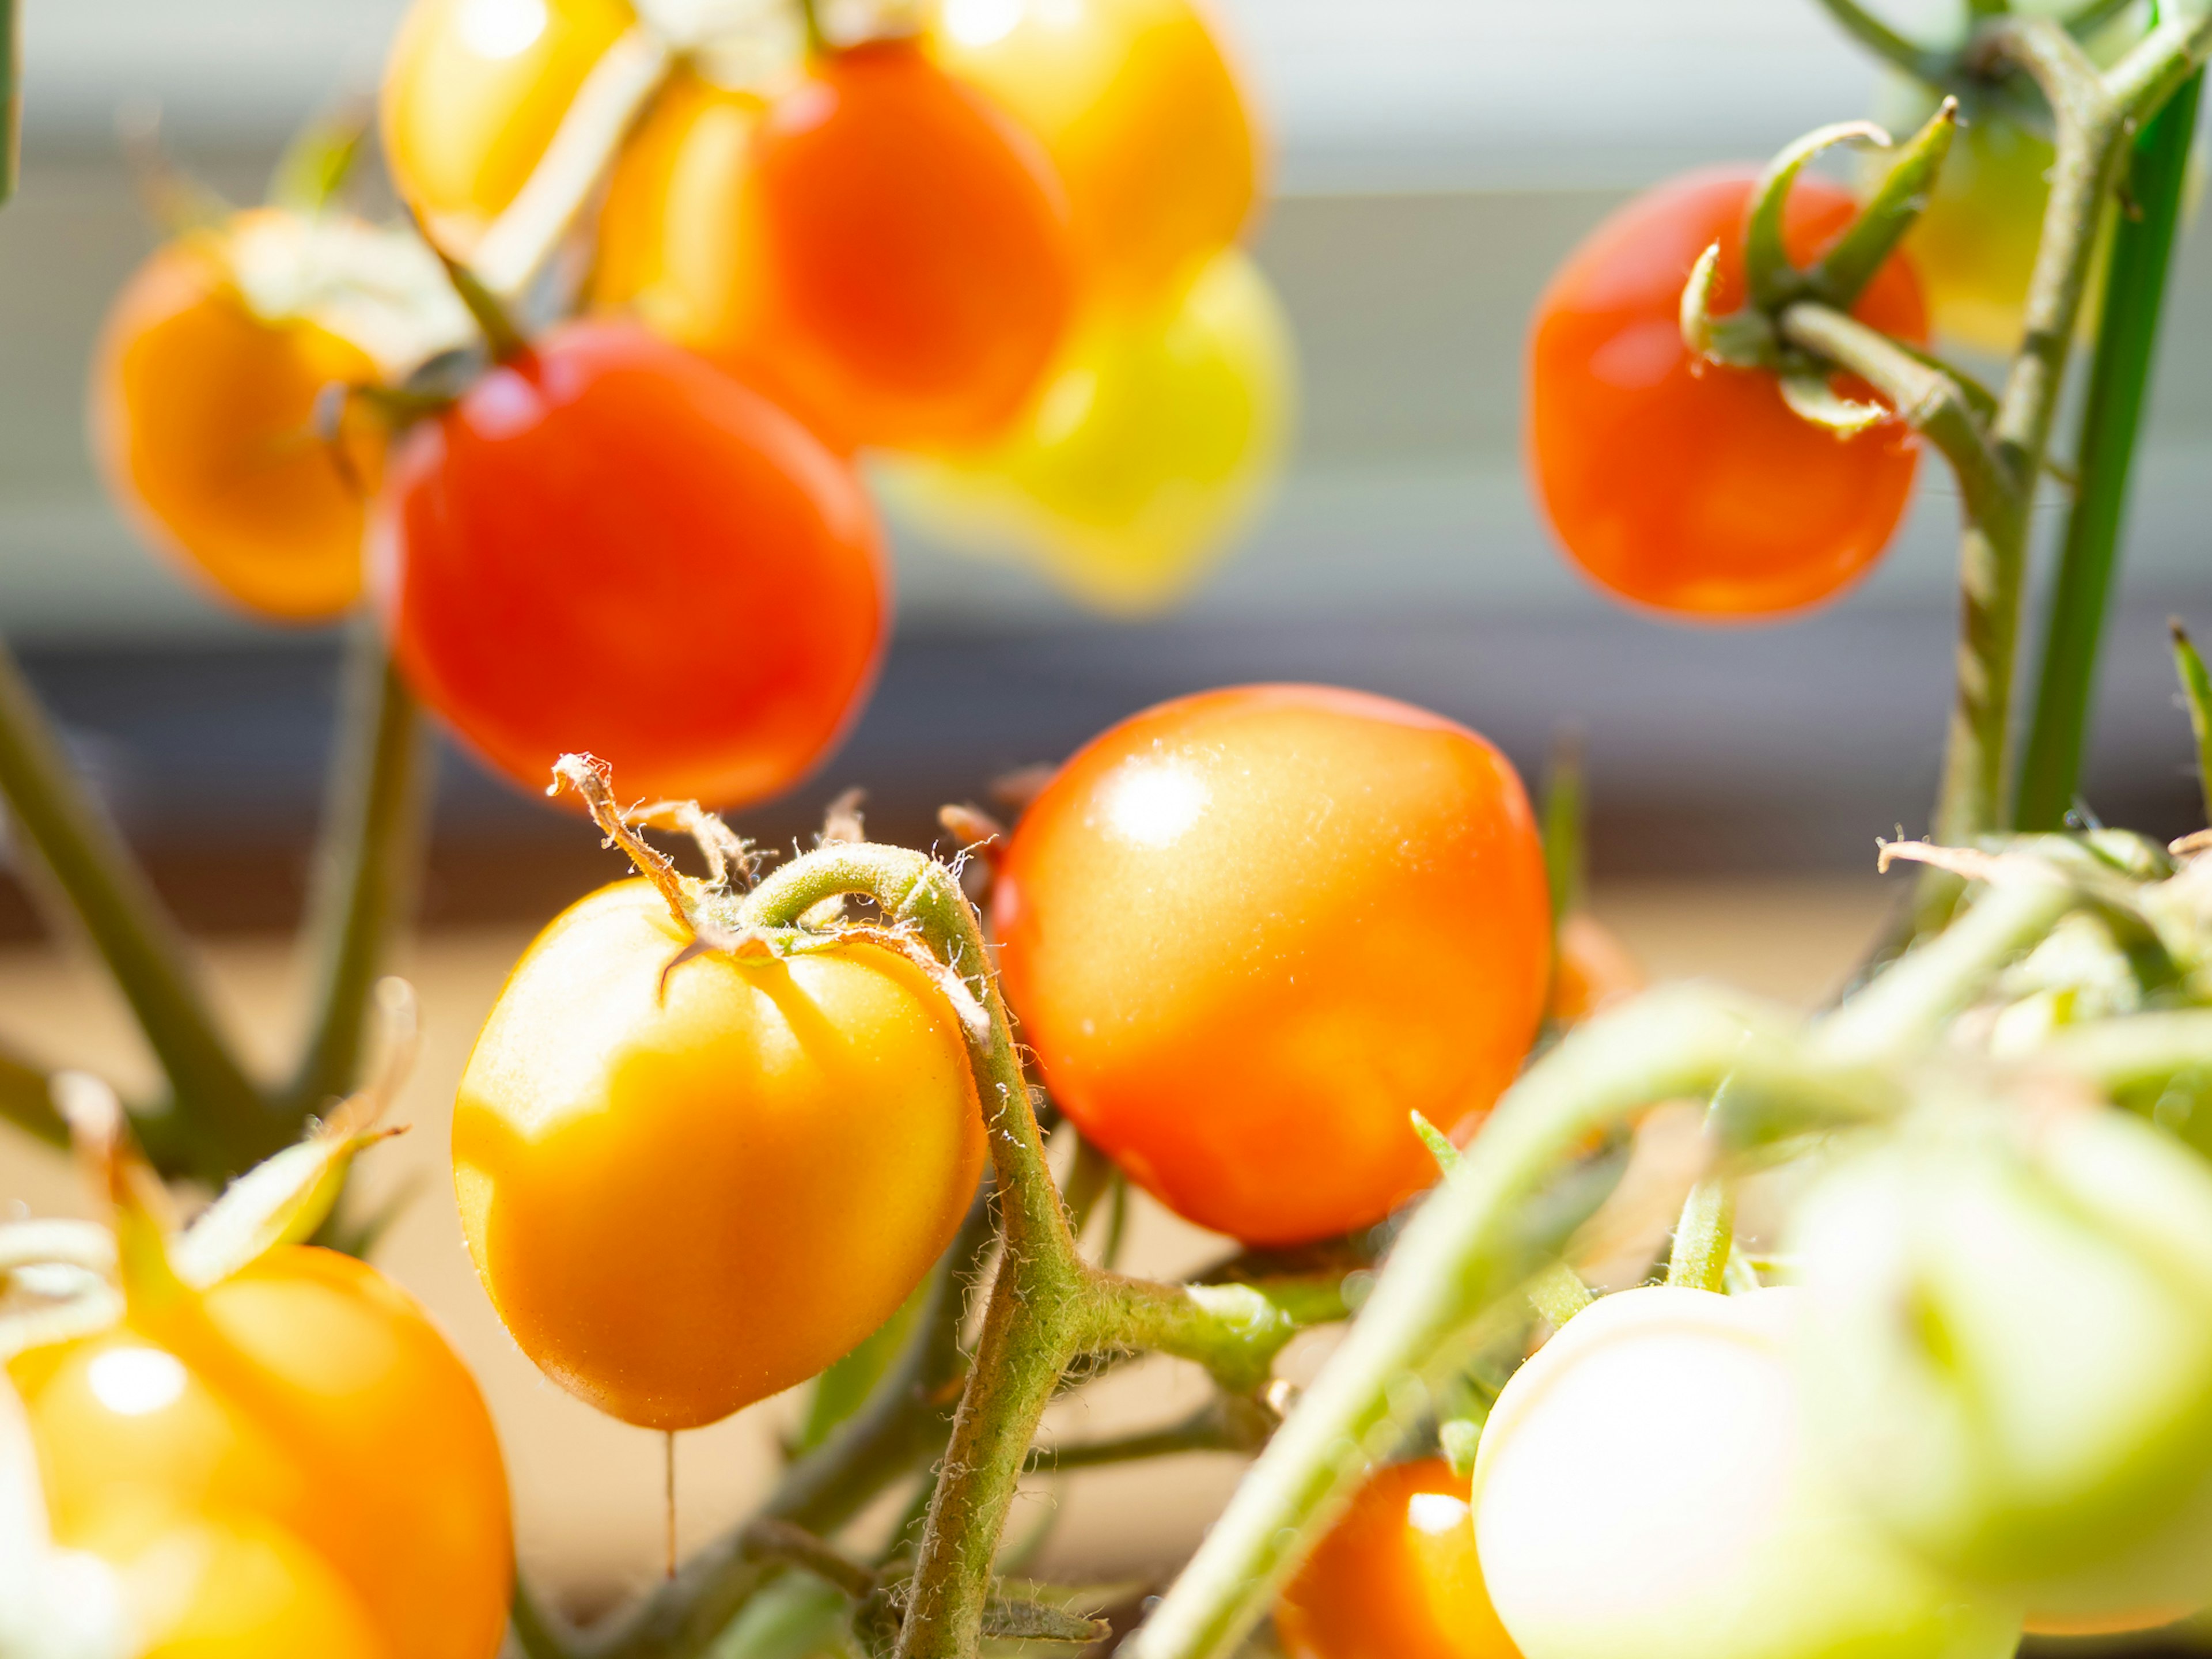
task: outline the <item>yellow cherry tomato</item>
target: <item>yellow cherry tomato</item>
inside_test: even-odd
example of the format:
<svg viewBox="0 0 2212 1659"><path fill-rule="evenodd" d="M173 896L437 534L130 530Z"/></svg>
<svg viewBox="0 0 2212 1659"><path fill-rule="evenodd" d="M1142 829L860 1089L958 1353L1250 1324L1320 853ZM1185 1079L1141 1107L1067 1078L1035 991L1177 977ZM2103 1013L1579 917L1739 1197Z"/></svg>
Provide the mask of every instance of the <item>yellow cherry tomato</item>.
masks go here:
<svg viewBox="0 0 2212 1659"><path fill-rule="evenodd" d="M963 1039L940 994L915 964L874 946L850 945L782 959L708 953L663 974L689 940L648 884L635 879L600 890L559 916L523 956L486 1024L461 1081L453 1136L457 1189L468 1245L494 1304L523 1350L556 1381L611 1416L671 1431L708 1424L818 1373L892 1315L949 1242L975 1188L987 1149Z"/></svg>
<svg viewBox="0 0 2212 1659"><path fill-rule="evenodd" d="M1123 301L1157 296L1197 260L1237 240L1255 199L1256 146L1247 98L1204 14L1191 0L940 0L929 35L932 53L949 70L988 93L1041 140L1066 183L1086 277L1097 292Z"/></svg>
<svg viewBox="0 0 2212 1659"><path fill-rule="evenodd" d="M184 1291L100 1334L23 1352L7 1366L27 1410L56 1542L94 1553L118 1567L156 1655L338 1656L351 1659L492 1659L503 1638L513 1564L507 1487L495 1436L475 1382L414 1303L365 1263L322 1249L283 1245L203 1292Z"/></svg>
<svg viewBox="0 0 2212 1659"><path fill-rule="evenodd" d="M663 89L625 146L611 177L600 215L591 294L597 304L632 308L653 330L682 344L712 354L731 343L758 304L740 204L749 147L766 106L753 94L724 88L688 70L679 70Z"/></svg>
<svg viewBox="0 0 2212 1659"><path fill-rule="evenodd" d="M343 417L343 459L314 428L316 398L331 383L363 384L380 379L377 362L364 347L307 314L271 313L252 304L239 283L233 253L249 240L289 240L284 215L258 210L221 232L185 237L161 249L137 272L111 309L96 350L90 386L90 441L111 489L153 544L235 603L269 619L303 623L325 620L347 610L360 592L366 501L381 467L382 433L374 416L354 406Z"/></svg>
<svg viewBox="0 0 2212 1659"><path fill-rule="evenodd" d="M2005 1599L1978 1597L1891 1540L1824 1468L1807 1433L1790 1337L1802 1300L1796 1290L1770 1289L1738 1297L1659 1285L1605 1296L1561 1328L1507 1383L1481 1432L1471 1497L1481 1565L1495 1608L1526 1659L1818 1659L1880 1655L1885 1659L2009 1659L2019 1642L2020 1618Z"/></svg>
<svg viewBox="0 0 2212 1659"><path fill-rule="evenodd" d="M1274 1613L1275 1630L1290 1659L1522 1659L1491 1605L1482 1577L1468 1499L1470 1481L1440 1458L1429 1458L1378 1470L1358 1492L1346 1511L1282 1593Z"/></svg>
<svg viewBox="0 0 2212 1659"><path fill-rule="evenodd" d="M983 452L954 457L886 460L880 472L895 503L925 530L952 545L1027 557L1079 598L1109 611L1158 610L1184 593L1264 506L1279 474L1293 422L1296 372L1291 333L1267 281L1245 255L1233 249L1210 261L1182 291L1148 312L1095 309L1006 439Z"/></svg>
<svg viewBox="0 0 2212 1659"><path fill-rule="evenodd" d="M447 246L464 252L518 194L538 165L582 83L606 50L636 22L625 0L416 0L397 33L382 81L380 109L384 155L399 195L428 220Z"/></svg>

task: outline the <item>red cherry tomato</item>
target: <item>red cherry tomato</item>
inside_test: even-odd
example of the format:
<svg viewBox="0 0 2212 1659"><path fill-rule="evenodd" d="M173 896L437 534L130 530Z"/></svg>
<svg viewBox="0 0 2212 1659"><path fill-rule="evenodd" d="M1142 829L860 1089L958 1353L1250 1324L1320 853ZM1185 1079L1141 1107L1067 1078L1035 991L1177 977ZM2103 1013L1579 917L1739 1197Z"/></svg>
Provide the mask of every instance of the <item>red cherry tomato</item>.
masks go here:
<svg viewBox="0 0 2212 1659"><path fill-rule="evenodd" d="M1718 618L1773 614L1811 605L1834 594L1864 571L1888 544L1908 501L1917 456L1908 432L1890 422L1843 441L1790 413L1771 374L1694 363L1679 336L1680 297L1694 262L1710 244L1722 244L1718 308L1733 310L1742 296L1741 237L1753 179L1744 171L1708 171L1659 185L1613 214L1587 238L1554 276L1535 310L1528 383L1529 454L1536 487L1560 541L1589 577L1620 596L1668 611ZM1784 240L1794 259L1807 264L1851 220L1855 204L1836 186L1807 177L1791 192ZM1862 295L1854 314L1882 331L1917 343L1927 335L1919 283L1905 259L1892 258Z"/></svg>
<svg viewBox="0 0 2212 1659"><path fill-rule="evenodd" d="M1513 1075L1535 1032L1548 982L1549 919L1541 848L1521 782L1509 763L1479 735L1431 713L1376 696L1325 687L1279 685L1224 690L1164 704L1113 728L1075 756L1030 807L1012 839L994 897L1004 987L1056 1101L1081 1130L1142 1185L1188 1219L1255 1243L1289 1243L1376 1222L1437 1176L1409 1121L1412 1109L1464 1139Z"/></svg>
<svg viewBox="0 0 2212 1659"><path fill-rule="evenodd" d="M479 380L449 411L410 433L396 453L372 558L396 659L412 685L493 766L526 787L540 788L560 753L585 749L606 759L637 793L738 805L778 793L808 770L841 734L873 673L887 606L878 526L857 477L796 421L702 359L625 324L573 325Z"/></svg>
<svg viewBox="0 0 2212 1659"><path fill-rule="evenodd" d="M750 304L730 347L731 359L828 432L856 444L926 447L981 441L1012 421L1048 364L1071 312L1076 278L1067 204L1039 145L984 99L936 68L912 42L880 42L832 54L769 108L754 140L748 177Z"/></svg>
<svg viewBox="0 0 2212 1659"><path fill-rule="evenodd" d="M1482 1578L1469 1507L1469 1477L1454 1475L1448 1462L1434 1457L1383 1468L1372 1475L1284 1591L1274 1612L1275 1629L1290 1659L1522 1659L1492 1606Z"/></svg>

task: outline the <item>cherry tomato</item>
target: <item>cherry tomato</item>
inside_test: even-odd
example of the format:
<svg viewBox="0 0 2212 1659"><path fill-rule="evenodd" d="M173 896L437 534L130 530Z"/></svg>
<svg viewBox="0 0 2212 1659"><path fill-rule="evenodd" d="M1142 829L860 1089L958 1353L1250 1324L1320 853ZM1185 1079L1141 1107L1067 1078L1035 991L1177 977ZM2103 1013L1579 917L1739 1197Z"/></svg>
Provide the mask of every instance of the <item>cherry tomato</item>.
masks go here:
<svg viewBox="0 0 2212 1659"><path fill-rule="evenodd" d="M1012 838L993 898L1005 989L1055 1100L1074 1124L1136 1181L1188 1219L1255 1243L1293 1243L1369 1224L1436 1180L1436 1165L1409 1124L1413 1109L1463 1139L1514 1074L1535 1031L1548 973L1549 919L1540 848L1521 782L1508 761L1477 734L1425 710L1358 692L1316 686L1265 685L1219 690L1161 705L1113 728L1078 753L1029 807Z"/></svg>
<svg viewBox="0 0 2212 1659"><path fill-rule="evenodd" d="M1571 1025L1644 988L1647 981L1640 965L1612 931L1586 913L1578 912L1565 917L1559 925L1548 1018L1560 1024Z"/></svg>
<svg viewBox="0 0 2212 1659"><path fill-rule="evenodd" d="M983 89L1042 142L1066 187L1085 282L1096 292L1125 301L1152 299L1181 281L1190 265L1236 241L1251 211L1255 193L1256 147L1246 95L1201 11L1188 0L941 0L929 40L933 57L959 77Z"/></svg>
<svg viewBox="0 0 2212 1659"><path fill-rule="evenodd" d="M855 444L915 447L982 441L1013 418L1050 361L1071 313L1075 273L1065 196L1037 144L979 95L956 83L910 43L888 40L830 54L769 109L752 143L740 209L747 230L744 278L752 288L726 349L729 359L825 432Z"/></svg>
<svg viewBox="0 0 2212 1659"><path fill-rule="evenodd" d="M662 975L686 939L651 886L635 879L600 890L557 918L519 962L480 1036L460 1085L453 1138L457 1193L471 1255L501 1316L524 1351L562 1387L622 1420L672 1431L709 1423L817 1374L896 1310L951 1238L979 1182L986 1146L963 1036L933 986L906 959L861 945L777 960L706 954Z"/></svg>
<svg viewBox="0 0 2212 1659"><path fill-rule="evenodd" d="M1528 1659L1821 1659L1851 1653L1890 1659L2009 1659L2018 1644L2020 1620L2004 1600L1982 1600L1893 1542L1830 1477L1806 1439L1790 1338L1799 1294L1780 1288L1735 1297L1661 1285L1608 1295L1570 1321L1508 1382L1483 1430L1472 1486L1477 1547L1495 1609Z"/></svg>
<svg viewBox="0 0 2212 1659"><path fill-rule="evenodd" d="M365 1263L319 1249L283 1245L204 1292L190 1292L100 1334L19 1353L7 1367L27 1407L57 1543L94 1552L118 1565L140 1607L161 1610L151 1651L165 1656L325 1654L365 1659L491 1659L504 1638L512 1565L507 1491L495 1431L474 1381L415 1304Z"/></svg>
<svg viewBox="0 0 2212 1659"><path fill-rule="evenodd" d="M1535 484L1557 536L1587 575L1617 595L1670 612L1714 618L1767 615L1803 607L1833 595L1863 573L1887 546L1908 502L1917 456L1908 433L1889 422L1843 441L1791 414L1771 374L1693 363L1679 335L1680 297L1692 264L1708 245L1723 244L1718 307L1731 310L1741 299L1741 225L1753 181L1747 172L1693 173L1643 194L1600 224L1555 275L1535 310L1528 382L1529 456ZM1793 258L1806 263L1847 224L1855 209L1846 194L1817 179L1802 179L1792 193L1784 237ZM1925 323L1917 283L1903 258L1892 258L1863 294L1854 314L1901 339L1924 340Z"/></svg>
<svg viewBox="0 0 2212 1659"><path fill-rule="evenodd" d="M561 753L589 749L641 794L746 803L786 789L836 741L871 680L885 621L884 578L873 513L853 471L780 410L699 358L628 325L585 323L558 331L514 362L493 368L446 414L416 428L395 453L387 495L373 538L380 599L396 659L416 691L496 769L534 792Z"/></svg>
<svg viewBox="0 0 2212 1659"><path fill-rule="evenodd" d="M1003 441L970 455L887 462L883 474L896 499L921 525L952 545L1006 550L1035 560L1067 589L1103 609L1129 613L1156 609L1183 593L1249 521L1277 480L1290 428L1295 372L1290 332L1266 279L1243 253L1231 249L1205 265L1187 288L1150 312L1093 311L1026 410Z"/></svg>
<svg viewBox="0 0 2212 1659"><path fill-rule="evenodd" d="M1380 1469L1360 1490L1348 1511L1319 1545L1279 1598L1274 1614L1275 1630L1290 1659L1522 1659L1492 1607L1482 1577L1468 1505L1469 1480L1437 1457Z"/></svg>
<svg viewBox="0 0 2212 1659"><path fill-rule="evenodd" d="M394 40L381 86L380 110L384 155L399 196L425 216L443 246L464 255L527 182L592 68L636 19L624 0L415 0Z"/></svg>
<svg viewBox="0 0 2212 1659"><path fill-rule="evenodd" d="M1859 1499L1899 1538L1960 1577L2026 1601L2037 1628L2075 1632L2153 1628L2212 1602L2212 1178L2197 1156L2139 1118L2109 1109L2021 1115L2007 1107L1987 1121L1966 1113L1895 1138L1834 1170L1798 1206L1790 1245L1815 1312L1802 1337L1814 1428Z"/></svg>
<svg viewBox="0 0 2212 1659"><path fill-rule="evenodd" d="M377 362L364 348L307 315L264 315L240 290L232 264L233 246L247 236L286 234L283 215L263 210L245 215L222 233L190 236L163 247L138 270L111 309L96 349L90 386L90 440L110 488L149 539L191 574L246 609L273 620L314 623L344 612L360 592L365 502L381 467L382 434L371 416L350 409L342 426L343 461L315 431L315 399L331 383L364 384L379 379Z"/></svg>

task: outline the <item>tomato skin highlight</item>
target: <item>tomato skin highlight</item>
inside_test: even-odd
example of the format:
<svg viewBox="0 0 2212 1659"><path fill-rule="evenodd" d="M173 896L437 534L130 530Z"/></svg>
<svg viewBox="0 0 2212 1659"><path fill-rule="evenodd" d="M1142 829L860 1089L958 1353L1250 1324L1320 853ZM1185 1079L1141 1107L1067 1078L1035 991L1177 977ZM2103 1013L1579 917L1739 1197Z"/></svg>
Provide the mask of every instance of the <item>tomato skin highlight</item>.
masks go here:
<svg viewBox="0 0 2212 1659"><path fill-rule="evenodd" d="M160 1655L210 1652L188 1638L258 1622L270 1659L306 1632L347 1658L491 1659L503 1640L513 1567L507 1484L494 1428L473 1379L414 1302L366 1264L319 1248L282 1246L211 1288L120 1328L19 1354L7 1366L28 1411L57 1541L95 1552L142 1578L181 1555L201 1565L200 1584Z"/></svg>
<svg viewBox="0 0 2212 1659"><path fill-rule="evenodd" d="M708 363L632 325L600 322L559 329L526 356L489 371L448 413L413 430L398 451L371 551L380 605L395 656L413 688L486 760L523 788L539 791L560 754L586 749L612 763L626 790L732 806L787 789L840 738L872 678L886 620L885 577L873 512L854 473L795 421Z"/></svg>
<svg viewBox="0 0 2212 1659"><path fill-rule="evenodd" d="M453 251L464 254L526 184L593 65L637 20L623 0L415 0L397 32L381 82L379 109L382 150L399 197L428 219Z"/></svg>
<svg viewBox="0 0 2212 1659"><path fill-rule="evenodd" d="M1066 187L1085 288L1115 304L1140 304L1175 287L1192 264L1234 243L1247 225L1257 192L1258 146L1246 92L1202 11L1184 0L942 0L932 21L928 46L937 63L990 96L1042 143Z"/></svg>
<svg viewBox="0 0 2212 1659"><path fill-rule="evenodd" d="M558 917L520 961L476 1045L459 1089L453 1136L456 1186L468 1247L495 1305L524 1352L562 1386L622 1421L671 1431L708 1424L820 1372L890 1316L949 1243L979 1182L987 1147L963 1037L936 988L907 960L865 945L768 961L708 954L660 976L685 939L652 887L636 879L601 889Z"/></svg>
<svg viewBox="0 0 2212 1659"><path fill-rule="evenodd" d="M1077 754L1031 805L1013 833L994 895L993 921L1006 992L1054 1097L1073 1122L1139 1182L1188 1219L1254 1243L1292 1243L1370 1224L1436 1180L1436 1166L1409 1125L1413 1109L1464 1139L1515 1073L1535 1031L1547 981L1549 919L1540 848L1520 779L1499 753L1475 733L1426 711L1364 693L1316 686L1265 685L1218 690L1161 705L1113 728Z"/></svg>
<svg viewBox="0 0 2212 1659"><path fill-rule="evenodd" d="M770 106L753 140L744 183L757 288L726 349L729 362L788 401L821 430L851 444L915 447L983 441L1012 419L1048 363L1073 310L1075 270L1064 193L1040 149L1006 117L931 64L913 42L884 41L842 51L817 61L808 79Z"/></svg>
<svg viewBox="0 0 2212 1659"><path fill-rule="evenodd" d="M1383 1468L1372 1475L1282 1594L1274 1613L1275 1631L1289 1659L1522 1659L1491 1606L1481 1573L1468 1503L1469 1482L1438 1457Z"/></svg>
<svg viewBox="0 0 2212 1659"><path fill-rule="evenodd" d="M382 434L371 416L355 412L343 423L347 472L314 431L315 399L326 385L376 380L378 366L362 349L306 319L273 323L255 315L228 276L212 240L185 239L158 250L135 274L111 308L95 349L88 401L91 446L110 489L144 535L186 573L240 607L270 621L305 623L326 620L348 610L361 592L365 492L374 490L382 461Z"/></svg>
<svg viewBox="0 0 2212 1659"><path fill-rule="evenodd" d="M1680 297L1693 263L1710 244L1723 245L1717 309L1732 310L1741 300L1741 221L1753 182L1748 172L1715 169L1686 175L1638 197L1595 228L1555 274L1534 312L1528 380L1528 459L1535 491L1571 559L1596 584L1618 596L1672 615L1711 620L1766 617L1801 609L1834 596L1863 574L1887 546L1909 502L1917 454L1910 434L1892 422L1842 441L1790 413L1771 374L1693 362L1679 334ZM1801 178L1790 196L1784 239L1793 258L1805 264L1847 225L1856 209L1847 194L1816 178ZM1918 344L1926 339L1925 308L1910 264L1894 256L1869 283L1852 314L1891 335Z"/></svg>

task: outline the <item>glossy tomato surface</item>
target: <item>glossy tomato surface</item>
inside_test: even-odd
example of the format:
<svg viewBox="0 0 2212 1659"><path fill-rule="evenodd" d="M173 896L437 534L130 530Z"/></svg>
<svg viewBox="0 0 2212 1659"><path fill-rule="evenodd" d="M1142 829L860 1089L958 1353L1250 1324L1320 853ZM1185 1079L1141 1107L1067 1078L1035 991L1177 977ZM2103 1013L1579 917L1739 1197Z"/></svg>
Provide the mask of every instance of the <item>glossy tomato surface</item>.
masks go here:
<svg viewBox="0 0 2212 1659"><path fill-rule="evenodd" d="M560 754L586 750L611 763L627 791L733 805L789 787L836 743L871 681L886 621L885 580L873 512L853 471L784 412L702 360L630 325L593 322L568 327L477 382L450 412L415 429L397 452L373 553L380 603L397 660L415 690L483 757L524 788L541 790Z"/></svg>
<svg viewBox="0 0 2212 1659"><path fill-rule="evenodd" d="M595 64L637 20L623 0L415 0L396 34L381 85L380 111L383 154L400 196L428 220L449 248L463 253L526 185Z"/></svg>
<svg viewBox="0 0 2212 1659"><path fill-rule="evenodd" d="M1215 691L1159 706L1114 728L1077 753L1033 804L1013 833L994 899L1004 987L1056 1103L1138 1182L1188 1219L1255 1243L1288 1243L1363 1227L1434 1182L1437 1170L1407 1119L1412 1109L1464 1139L1515 1073L1536 1029L1547 981L1549 918L1540 847L1521 782L1508 761L1477 734L1425 710L1362 693L1317 686L1264 685Z"/></svg>
<svg viewBox="0 0 2212 1659"><path fill-rule="evenodd" d="M707 1424L816 1375L897 1310L949 1242L979 1182L986 1146L963 1039L939 991L905 958L860 945L776 960L706 954L661 975L688 939L650 885L635 879L601 890L557 918L520 962L481 1034L461 1083L453 1135L456 1185L468 1246L495 1304L519 1345L552 1379L613 1417L670 1431Z"/></svg>
<svg viewBox="0 0 2212 1659"><path fill-rule="evenodd" d="M377 365L362 348L307 319L270 319L255 314L225 267L222 238L210 233L167 245L138 270L109 312L95 354L90 384L91 444L110 489L151 541L189 574L240 606L271 621L324 621L347 610L360 593L366 501L381 469L382 434L366 414L350 412L343 428L343 459L316 432L316 399L327 386L366 384L379 379Z"/></svg>
<svg viewBox="0 0 2212 1659"><path fill-rule="evenodd" d="M494 1429L473 1379L414 1302L363 1262L324 1249L282 1246L210 1289L100 1335L24 1352L8 1364L30 1415L56 1540L113 1560L131 1582L165 1576L185 1593L170 1598L152 1650L161 1654L243 1653L277 1659L291 1639L316 1644L290 1651L429 1659L491 1659L503 1639L513 1562L507 1484Z"/></svg>
<svg viewBox="0 0 2212 1659"><path fill-rule="evenodd" d="M1235 242L1246 224L1256 194L1257 147L1248 94L1206 15L1188 0L941 0L929 36L933 56L962 79L984 90L1043 143L1067 190L1085 289L1117 304L1152 301L1188 278L1188 267Z"/></svg>
<svg viewBox="0 0 2212 1659"><path fill-rule="evenodd" d="M1006 552L1040 566L1067 590L1102 610L1134 614L1158 609L1185 595L1262 507L1277 482L1293 425L1297 371L1290 329L1265 276L1238 250L1220 253L1160 303L1126 311L1098 307L1077 328L1036 395L1000 443L956 456L887 461L878 472L915 521L955 547Z"/></svg>
<svg viewBox="0 0 2212 1659"><path fill-rule="evenodd" d="M744 206L749 252L737 276L758 285L729 344L729 356L826 433L853 443L912 447L982 441L1012 418L1048 362L1071 313L1076 276L1065 195L1037 143L981 95L955 82L909 42L882 42L829 55L769 108L750 147Z"/></svg>
<svg viewBox="0 0 2212 1659"><path fill-rule="evenodd" d="M1866 571L1890 542L1909 500L1917 454L1907 432L1893 421L1842 441L1790 413L1771 374L1693 362L1680 336L1680 298L1692 265L1707 246L1722 244L1719 311L1741 302L1741 227L1752 183L1748 172L1711 171L1685 176L1641 195L1601 223L1556 273L1536 307L1528 371L1528 453L1537 492L1559 538L1586 575L1616 595L1673 614L1722 621L1796 611L1833 595ZM1784 236L1793 258L1805 264L1847 225L1855 210L1847 194L1809 177L1792 191ZM1853 314L1911 343L1924 341L1927 325L1918 284L1908 263L1894 256L1864 292Z"/></svg>
<svg viewBox="0 0 2212 1659"><path fill-rule="evenodd" d="M1469 1480L1433 1456L1376 1470L1282 1594L1274 1613L1275 1631L1289 1659L1522 1659L1491 1606L1482 1577L1468 1501Z"/></svg>

